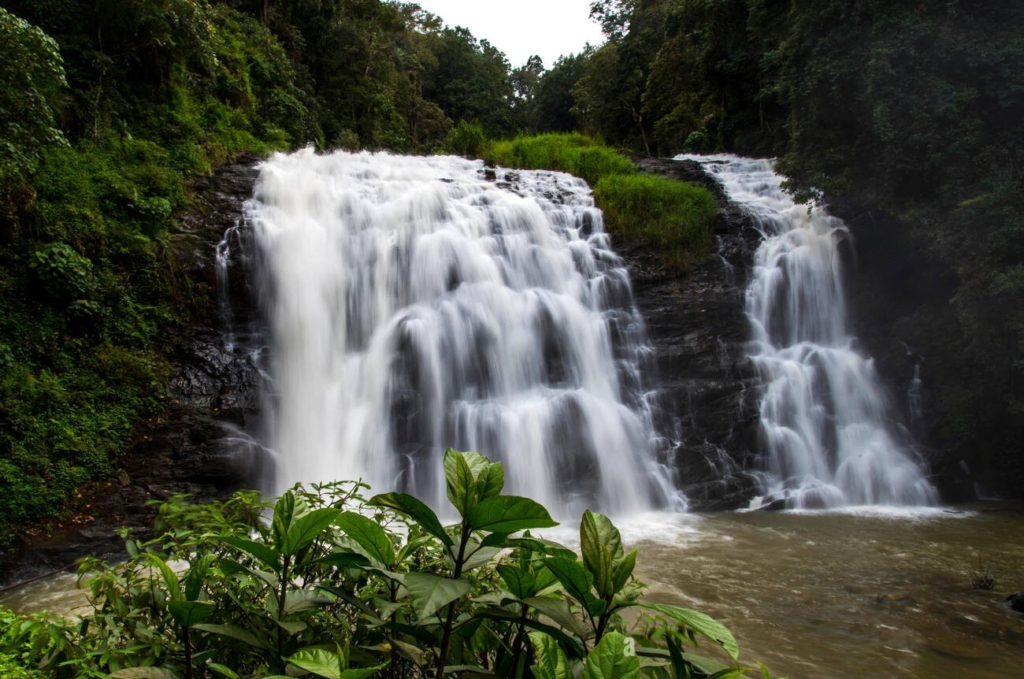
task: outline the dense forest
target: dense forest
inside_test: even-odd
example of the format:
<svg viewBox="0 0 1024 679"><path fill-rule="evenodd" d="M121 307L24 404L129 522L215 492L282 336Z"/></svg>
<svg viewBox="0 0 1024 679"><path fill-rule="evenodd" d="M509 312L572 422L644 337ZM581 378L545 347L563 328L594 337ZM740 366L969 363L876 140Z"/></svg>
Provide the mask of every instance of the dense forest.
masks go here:
<svg viewBox="0 0 1024 679"><path fill-rule="evenodd" d="M176 214L189 203L189 181L242 153L302 147L478 154L484 141L537 132L583 131L621 149L648 155L722 151L775 157L797 195L829 202L846 217L869 212L885 222L888 236L922 250L941 285L919 293L904 315L906 342L927 355L937 443L956 457L967 452L1005 473L1003 492L1020 492L1024 362L1024 9L1019 2L950 0L602 0L591 7L608 40L546 67L537 57L513 68L497 47L410 4L372 0L0 0L0 352L0 516L13 525L52 514L83 481L107 475L130 444L136 423L164 412L169 361L181 326L207 291L193 288L175 272L167 241Z"/></svg>

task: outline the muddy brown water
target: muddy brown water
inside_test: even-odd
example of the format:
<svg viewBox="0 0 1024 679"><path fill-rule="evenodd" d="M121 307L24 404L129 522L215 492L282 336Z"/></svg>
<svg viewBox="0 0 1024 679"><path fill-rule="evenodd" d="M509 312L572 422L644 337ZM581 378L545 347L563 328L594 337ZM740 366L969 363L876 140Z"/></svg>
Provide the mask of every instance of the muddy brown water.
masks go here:
<svg viewBox="0 0 1024 679"><path fill-rule="evenodd" d="M1007 595L1024 589L1024 505L989 503L928 512L728 513L709 515L651 515L618 522L626 541L641 549L637 575L650 586L648 598L702 610L728 625L738 639L745 663L764 662L776 675L796 679L997 679L1024 678L1024 616L1001 603ZM63 576L28 585L0 596L0 603L21 611L48 610L66 612L84 603L84 593L74 590L74 576ZM993 590L972 589L974 576L986 572L996 580Z"/></svg>

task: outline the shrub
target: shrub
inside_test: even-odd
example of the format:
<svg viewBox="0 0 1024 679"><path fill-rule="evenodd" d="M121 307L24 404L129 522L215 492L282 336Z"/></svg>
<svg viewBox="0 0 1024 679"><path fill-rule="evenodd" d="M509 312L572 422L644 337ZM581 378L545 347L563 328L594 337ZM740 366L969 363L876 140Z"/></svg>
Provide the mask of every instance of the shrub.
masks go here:
<svg viewBox="0 0 1024 679"><path fill-rule="evenodd" d="M449 131L446 141L446 147L447 151L454 154L472 158L476 158L480 156L485 146L486 138L482 126L478 123L469 123L465 121L461 121Z"/></svg>
<svg viewBox="0 0 1024 679"><path fill-rule="evenodd" d="M688 266L706 255L710 246L713 221L717 211L715 199L706 189L666 178L647 175L629 176L617 175L603 178L594 188L595 201L605 214L605 221L610 231L629 237L642 237L650 239L661 251L669 262L681 266Z"/></svg>
<svg viewBox="0 0 1024 679"><path fill-rule="evenodd" d="M575 676L634 679L642 672L660 679L745 676L735 639L724 626L698 611L642 601L643 586L633 575L638 551L624 552L620 533L606 516L586 511L579 526L582 558L558 543L530 535L529 530L557 525L543 507L527 498L503 495L504 469L481 455L448 449L443 459L448 496L458 522L446 527L432 510L410 494L388 493L363 500L364 485L352 482L293 488L271 505L246 491L226 503L195 507L177 497L161 506L158 523L166 532L158 539L144 543L128 540L129 561L111 567L89 559L79 571L91 589L95 612L76 628L58 622L38 653L25 658L57 676L94 676L103 671L129 676L127 667L147 667L148 676L214 674L230 677L286 676L419 678L455 672L511 678L570 679ZM720 661L682 652L699 636L719 652Z"/></svg>

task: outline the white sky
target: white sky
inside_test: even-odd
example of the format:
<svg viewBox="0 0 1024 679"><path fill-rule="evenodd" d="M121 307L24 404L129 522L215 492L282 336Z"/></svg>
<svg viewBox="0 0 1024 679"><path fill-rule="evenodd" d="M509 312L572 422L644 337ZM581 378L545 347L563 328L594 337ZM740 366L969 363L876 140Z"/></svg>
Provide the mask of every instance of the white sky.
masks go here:
<svg viewBox="0 0 1024 679"><path fill-rule="evenodd" d="M523 65L531 55L536 54L542 57L545 68L551 68L559 56L580 52L588 40L593 46L605 42L599 26L588 17L591 0L413 0L424 9L438 16L450 27L461 26L466 28L478 39L486 39L495 47L504 53L513 68Z"/></svg>

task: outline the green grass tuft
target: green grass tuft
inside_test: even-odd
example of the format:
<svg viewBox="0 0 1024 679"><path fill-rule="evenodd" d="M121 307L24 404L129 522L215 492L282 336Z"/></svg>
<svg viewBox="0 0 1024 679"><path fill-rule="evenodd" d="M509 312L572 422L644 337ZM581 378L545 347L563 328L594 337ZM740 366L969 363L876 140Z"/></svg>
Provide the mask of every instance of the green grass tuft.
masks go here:
<svg viewBox="0 0 1024 679"><path fill-rule="evenodd" d="M663 177L644 175L611 175L600 180L594 188L595 201L604 213L608 231L628 237L640 237L648 239L660 250L668 263L686 268L706 256L712 240L712 228L717 209L715 198L706 189Z"/></svg>
<svg viewBox="0 0 1024 679"><path fill-rule="evenodd" d="M602 145L596 140L581 133L568 134L547 134L530 137L521 137L511 140L489 142L482 156L487 164L523 169L543 169L567 172L583 179L593 186L602 178L611 175L635 174L636 169L630 160L608 147Z"/></svg>

